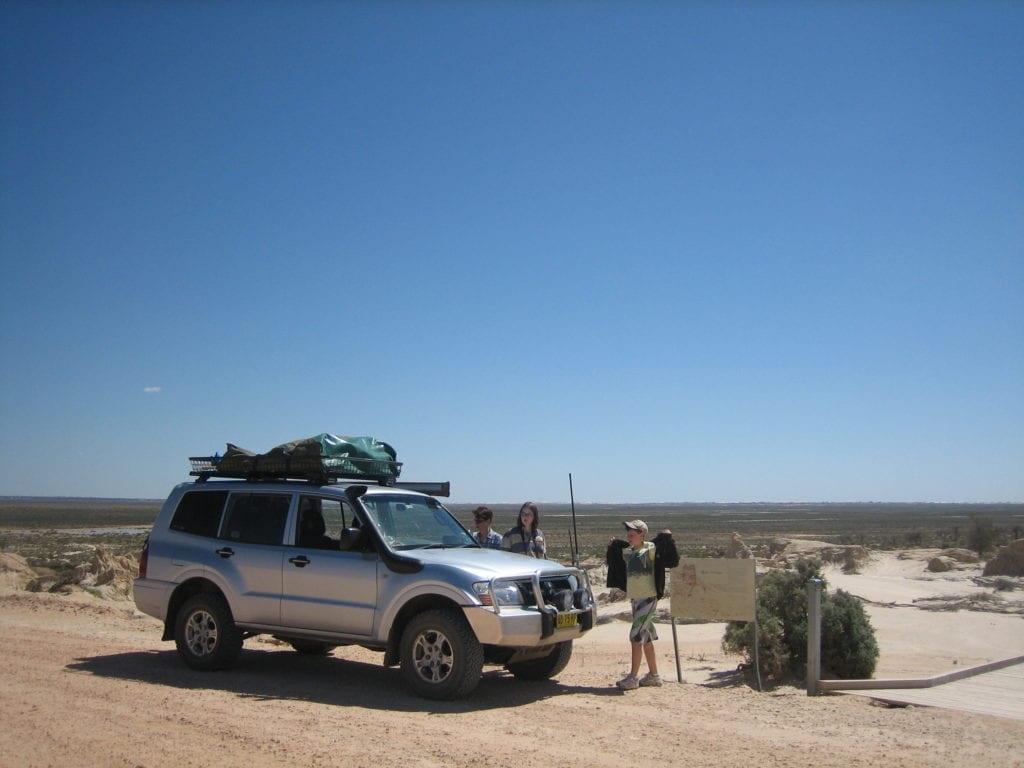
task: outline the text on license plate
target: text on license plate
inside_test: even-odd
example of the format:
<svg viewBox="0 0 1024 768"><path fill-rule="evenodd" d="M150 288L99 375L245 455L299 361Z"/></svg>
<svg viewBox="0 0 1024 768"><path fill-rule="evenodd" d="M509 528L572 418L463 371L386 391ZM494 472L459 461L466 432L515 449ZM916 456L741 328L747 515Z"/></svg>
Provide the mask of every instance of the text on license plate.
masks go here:
<svg viewBox="0 0 1024 768"><path fill-rule="evenodd" d="M558 614L556 617L556 628L564 628L577 626L578 622L578 616L575 614Z"/></svg>

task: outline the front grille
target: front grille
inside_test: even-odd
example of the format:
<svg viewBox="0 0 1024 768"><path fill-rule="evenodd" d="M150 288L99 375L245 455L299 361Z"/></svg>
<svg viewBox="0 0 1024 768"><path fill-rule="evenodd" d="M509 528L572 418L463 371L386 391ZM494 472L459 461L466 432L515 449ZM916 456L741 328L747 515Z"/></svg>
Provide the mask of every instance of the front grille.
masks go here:
<svg viewBox="0 0 1024 768"><path fill-rule="evenodd" d="M588 599L586 592L575 578L567 576L554 577L541 579L540 584L540 592L544 605L553 607L560 612L568 611L575 607L585 607L579 603ZM537 606L536 594L532 581L517 582L523 597L525 606Z"/></svg>

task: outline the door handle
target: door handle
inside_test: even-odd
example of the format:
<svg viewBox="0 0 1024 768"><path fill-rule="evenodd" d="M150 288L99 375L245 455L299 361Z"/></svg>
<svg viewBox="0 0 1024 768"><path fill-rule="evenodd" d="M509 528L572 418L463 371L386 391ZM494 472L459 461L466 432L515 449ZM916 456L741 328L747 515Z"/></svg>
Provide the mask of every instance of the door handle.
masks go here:
<svg viewBox="0 0 1024 768"><path fill-rule="evenodd" d="M235 554L233 550L229 547L224 547L216 551L216 552L220 557L225 559L230 557Z"/></svg>
<svg viewBox="0 0 1024 768"><path fill-rule="evenodd" d="M289 562L297 567L302 568L309 564L311 561L304 555L289 558Z"/></svg>

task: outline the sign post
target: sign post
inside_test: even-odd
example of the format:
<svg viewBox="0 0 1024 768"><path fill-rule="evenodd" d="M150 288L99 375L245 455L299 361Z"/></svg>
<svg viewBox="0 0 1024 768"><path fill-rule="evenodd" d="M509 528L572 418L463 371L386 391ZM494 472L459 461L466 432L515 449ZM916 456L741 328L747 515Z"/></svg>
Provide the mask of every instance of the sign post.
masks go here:
<svg viewBox="0 0 1024 768"><path fill-rule="evenodd" d="M808 696L818 695L818 682L820 678L821 622L821 594L823 582L819 579L810 579L806 584L808 612L807 641L807 662L806 687Z"/></svg>
<svg viewBox="0 0 1024 768"><path fill-rule="evenodd" d="M675 616L672 616L671 621L673 643L677 676L677 681L681 683L684 682L682 677L679 651Z"/></svg>

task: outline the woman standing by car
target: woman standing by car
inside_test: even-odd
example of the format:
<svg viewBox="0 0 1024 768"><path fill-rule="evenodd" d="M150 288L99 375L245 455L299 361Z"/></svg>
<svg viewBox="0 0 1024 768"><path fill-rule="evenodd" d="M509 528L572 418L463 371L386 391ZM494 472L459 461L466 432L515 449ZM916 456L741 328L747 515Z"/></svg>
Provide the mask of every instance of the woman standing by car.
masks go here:
<svg viewBox="0 0 1024 768"><path fill-rule="evenodd" d="M543 533L539 527L539 510L534 502L525 502L521 507L518 515L517 522L504 536L502 542L502 548L509 551L541 559L546 559L546 545L544 540Z"/></svg>

